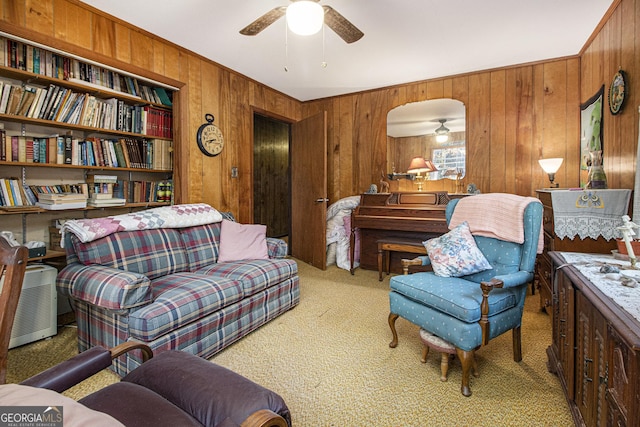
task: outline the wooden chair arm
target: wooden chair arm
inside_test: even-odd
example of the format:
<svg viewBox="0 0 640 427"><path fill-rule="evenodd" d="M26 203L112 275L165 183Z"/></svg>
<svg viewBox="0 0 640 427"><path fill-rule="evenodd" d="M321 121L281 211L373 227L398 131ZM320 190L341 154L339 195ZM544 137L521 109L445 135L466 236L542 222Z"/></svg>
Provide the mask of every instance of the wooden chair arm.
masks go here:
<svg viewBox="0 0 640 427"><path fill-rule="evenodd" d="M410 266L421 266L422 264L422 259L419 257L417 257L413 259L401 259L401 263L403 271L403 274L406 275L408 274L408 270Z"/></svg>
<svg viewBox="0 0 640 427"><path fill-rule="evenodd" d="M245 419L242 423L240 427L289 427L286 421L283 417L272 411L268 409L263 409L255 412Z"/></svg>
<svg viewBox="0 0 640 427"><path fill-rule="evenodd" d="M488 344L489 340L489 326L488 313L489 311L488 296L491 291L496 288L502 288L504 284L501 280L494 278L487 282L481 282L480 286L482 290L483 295L481 305L481 317L479 323L481 327L482 333L482 345Z"/></svg>
<svg viewBox="0 0 640 427"><path fill-rule="evenodd" d="M137 350L141 350L142 354L142 361L145 362L153 357L153 352L151 348L147 345L142 343L133 341L128 341L130 342L125 342L110 349L111 358L114 359L130 351Z"/></svg>

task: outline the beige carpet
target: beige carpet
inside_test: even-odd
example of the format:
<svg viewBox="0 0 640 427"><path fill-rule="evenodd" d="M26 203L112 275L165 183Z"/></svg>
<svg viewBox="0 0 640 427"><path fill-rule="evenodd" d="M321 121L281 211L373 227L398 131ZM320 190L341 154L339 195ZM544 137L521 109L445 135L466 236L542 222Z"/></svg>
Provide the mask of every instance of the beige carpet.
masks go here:
<svg viewBox="0 0 640 427"><path fill-rule="evenodd" d="M510 332L492 341L477 353L480 376L471 380L472 397L466 398L460 394L460 366L457 360L451 363L448 382L440 382L440 357L433 352L425 365L420 362L421 346L417 327L402 319L398 320L399 345L395 350L388 347L391 335L387 322L388 310L388 278L378 283L376 271L357 270L355 275L332 266L325 272L299 262L301 282L301 301L299 305L215 356L211 360L236 371L282 395L292 411L294 426L437 426L572 426L573 422L557 377L547 372L545 351L551 341L550 317L538 310L538 295L528 297L522 328L523 362L515 363L512 358ZM16 382L75 353L75 330L66 326L56 338L15 349L10 352L9 382ZM77 398L118 379L111 372L104 372L68 392L71 397Z"/></svg>

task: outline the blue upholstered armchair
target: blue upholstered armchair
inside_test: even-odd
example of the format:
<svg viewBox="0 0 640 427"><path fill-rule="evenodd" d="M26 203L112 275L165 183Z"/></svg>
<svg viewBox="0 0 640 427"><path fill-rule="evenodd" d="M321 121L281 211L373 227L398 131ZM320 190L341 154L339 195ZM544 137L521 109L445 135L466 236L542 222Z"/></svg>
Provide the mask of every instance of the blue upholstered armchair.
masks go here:
<svg viewBox="0 0 640 427"><path fill-rule="evenodd" d="M411 260L403 260L405 275L393 276L390 281L390 312L388 320L393 336L390 347L396 347L399 339L394 325L399 316L454 346L462 365L462 395L470 396L470 373L475 363L474 356L475 350L507 331L512 330L514 359L518 363L521 359L521 322L528 285L533 280L536 254L542 250L541 229L543 207L536 198L494 193L473 196L451 201L446 208L446 218L451 232L426 244L428 255ZM467 249L479 251L484 258L481 262L473 258L471 271L465 266L456 273L456 268L473 257L462 252ZM406 273L409 265L432 265L435 272ZM456 240L460 232L470 232L466 240ZM460 277L442 277L443 274Z"/></svg>

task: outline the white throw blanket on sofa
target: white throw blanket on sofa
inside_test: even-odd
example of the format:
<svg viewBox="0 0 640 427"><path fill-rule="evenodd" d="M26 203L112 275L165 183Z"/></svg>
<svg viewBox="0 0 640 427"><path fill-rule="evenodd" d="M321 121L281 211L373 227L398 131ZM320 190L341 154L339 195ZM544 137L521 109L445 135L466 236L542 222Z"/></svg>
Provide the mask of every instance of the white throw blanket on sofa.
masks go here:
<svg viewBox="0 0 640 427"><path fill-rule="evenodd" d="M69 232L75 234L82 243L90 242L119 231L130 231L163 228L182 228L218 222L222 221L222 216L217 210L206 204L186 204L166 206L125 214L100 218L71 220L65 222L61 231L61 244L64 244L64 233Z"/></svg>

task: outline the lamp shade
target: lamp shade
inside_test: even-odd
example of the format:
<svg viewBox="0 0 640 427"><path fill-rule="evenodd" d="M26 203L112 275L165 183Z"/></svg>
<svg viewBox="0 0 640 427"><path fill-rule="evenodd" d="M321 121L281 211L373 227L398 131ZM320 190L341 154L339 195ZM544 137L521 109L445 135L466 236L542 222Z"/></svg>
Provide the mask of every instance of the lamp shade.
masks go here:
<svg viewBox="0 0 640 427"><path fill-rule="evenodd" d="M437 171L437 169L431 160L425 160L424 157L416 157L412 159L407 172L412 173L430 172Z"/></svg>
<svg viewBox="0 0 640 427"><path fill-rule="evenodd" d="M311 35L317 33L321 29L324 22L324 10L320 4L316 2L307 0L299 0L294 2L287 7L286 14L287 25L291 31L299 35Z"/></svg>
<svg viewBox="0 0 640 427"><path fill-rule="evenodd" d="M418 173L428 171L428 166L424 157L416 157L412 159L407 171L410 173Z"/></svg>
<svg viewBox="0 0 640 427"><path fill-rule="evenodd" d="M546 159L540 159L539 162L540 165L547 174L554 174L557 172L563 161L563 158L548 158Z"/></svg>

